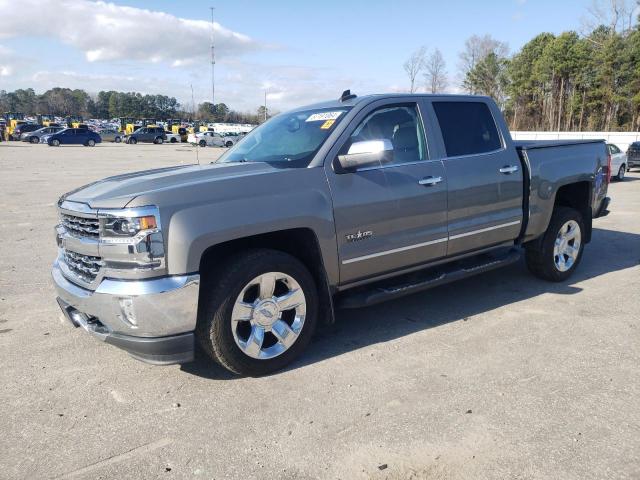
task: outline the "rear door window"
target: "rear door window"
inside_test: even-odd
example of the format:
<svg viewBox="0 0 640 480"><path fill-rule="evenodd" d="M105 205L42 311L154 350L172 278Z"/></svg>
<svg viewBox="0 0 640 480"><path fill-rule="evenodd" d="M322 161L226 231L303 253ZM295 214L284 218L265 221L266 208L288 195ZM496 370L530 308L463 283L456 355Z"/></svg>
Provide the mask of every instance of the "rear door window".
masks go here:
<svg viewBox="0 0 640 480"><path fill-rule="evenodd" d="M440 128L448 157L462 156L486 153L502 149L502 142L496 125L490 110L484 102L432 102Z"/></svg>

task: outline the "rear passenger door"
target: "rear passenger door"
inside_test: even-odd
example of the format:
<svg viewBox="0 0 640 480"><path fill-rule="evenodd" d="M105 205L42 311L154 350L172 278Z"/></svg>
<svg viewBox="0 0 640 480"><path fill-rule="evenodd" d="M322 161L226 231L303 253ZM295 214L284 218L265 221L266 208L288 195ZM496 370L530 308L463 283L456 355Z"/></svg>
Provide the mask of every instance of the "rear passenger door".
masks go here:
<svg viewBox="0 0 640 480"><path fill-rule="evenodd" d="M81 131L78 129L70 129L68 135L69 141L66 143L75 144L81 144L82 142Z"/></svg>
<svg viewBox="0 0 640 480"><path fill-rule="evenodd" d="M448 182L448 229L449 237L447 255L455 255L511 241L517 238L520 231L523 213L523 174L518 155L513 147L501 134L501 128L506 129L501 114L495 105L479 100L462 99L433 100L432 105L440 131L444 156L443 160ZM499 128L496 118L501 122Z"/></svg>

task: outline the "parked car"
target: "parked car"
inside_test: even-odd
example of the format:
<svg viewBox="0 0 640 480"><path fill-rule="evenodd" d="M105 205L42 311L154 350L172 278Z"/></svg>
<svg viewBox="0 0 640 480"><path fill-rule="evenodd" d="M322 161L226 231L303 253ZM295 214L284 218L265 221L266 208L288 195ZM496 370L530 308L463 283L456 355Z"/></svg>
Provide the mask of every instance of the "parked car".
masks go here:
<svg viewBox="0 0 640 480"><path fill-rule="evenodd" d="M93 147L94 146L102 141L101 136L97 133L85 128L67 128L53 134L42 136L42 142L46 143L50 146L71 145L81 145Z"/></svg>
<svg viewBox="0 0 640 480"><path fill-rule="evenodd" d="M58 202L61 223L57 227L58 254L52 273L60 307L68 320L97 338L130 352L136 358L157 364L184 363L193 360L196 340L211 359L233 372L246 375L263 375L286 366L306 348L319 321L333 322L333 308L355 308L397 298L516 262L524 251L527 266L534 276L561 283L574 273L591 238L593 219L608 213L608 154L604 140L513 142L498 105L488 97L393 94L358 97L346 91L339 100L313 105L275 116L254 130L213 164L171 167L111 177L65 194Z"/></svg>
<svg viewBox="0 0 640 480"><path fill-rule="evenodd" d="M99 133L103 141L118 143L122 142L123 134L117 130L109 128L110 129L103 129L99 131Z"/></svg>
<svg viewBox="0 0 640 480"><path fill-rule="evenodd" d="M181 141L181 137L180 133L174 133L170 131L165 131L165 141L169 142L170 143L180 143Z"/></svg>
<svg viewBox="0 0 640 480"><path fill-rule="evenodd" d="M162 127L143 127L136 130L130 135L126 135L124 138L125 143L131 144L135 144L139 142L147 143L151 143L162 144L166 139L166 133Z"/></svg>
<svg viewBox="0 0 640 480"><path fill-rule="evenodd" d="M640 142L637 141L632 143L629 147L627 151L627 167L629 171L632 168L640 168Z"/></svg>
<svg viewBox="0 0 640 480"><path fill-rule="evenodd" d="M15 140L21 140L22 134L32 132L42 128L41 125L34 123L23 123L17 126L16 126L11 137Z"/></svg>
<svg viewBox="0 0 640 480"><path fill-rule="evenodd" d="M220 147L231 147L238 141L234 138L217 133L217 132L208 131L206 132L202 132L195 134L190 134L188 137L188 142L190 143L197 144L201 147L211 146Z"/></svg>
<svg viewBox="0 0 640 480"><path fill-rule="evenodd" d="M49 127L45 127L29 132L22 133L20 137L21 141L33 143L35 144L40 142L42 137L46 135L52 134L63 130L65 127L55 126L51 126Z"/></svg>
<svg viewBox="0 0 640 480"><path fill-rule="evenodd" d="M624 180L624 177L627 170L627 155L619 149L620 148L613 144L607 144L608 151L611 157L611 177L619 181Z"/></svg>

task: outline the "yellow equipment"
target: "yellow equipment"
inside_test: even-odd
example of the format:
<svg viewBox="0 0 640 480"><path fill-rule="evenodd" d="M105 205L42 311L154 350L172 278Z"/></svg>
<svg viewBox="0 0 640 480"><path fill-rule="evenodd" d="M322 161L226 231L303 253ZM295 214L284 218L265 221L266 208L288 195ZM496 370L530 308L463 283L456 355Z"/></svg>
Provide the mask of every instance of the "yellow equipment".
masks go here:
<svg viewBox="0 0 640 480"><path fill-rule="evenodd" d="M3 115L6 120L6 131L5 135L8 140L13 140L13 134L17 126L27 122L24 121L24 114L17 112L7 112Z"/></svg>
<svg viewBox="0 0 640 480"><path fill-rule="evenodd" d="M125 129L125 133L126 135L130 135L137 129L142 127L142 125L138 123L127 123Z"/></svg>
<svg viewBox="0 0 640 480"><path fill-rule="evenodd" d="M23 120L11 119L7 125L7 133L9 140L13 140L13 134L16 128L20 125L27 123L29 123Z"/></svg>

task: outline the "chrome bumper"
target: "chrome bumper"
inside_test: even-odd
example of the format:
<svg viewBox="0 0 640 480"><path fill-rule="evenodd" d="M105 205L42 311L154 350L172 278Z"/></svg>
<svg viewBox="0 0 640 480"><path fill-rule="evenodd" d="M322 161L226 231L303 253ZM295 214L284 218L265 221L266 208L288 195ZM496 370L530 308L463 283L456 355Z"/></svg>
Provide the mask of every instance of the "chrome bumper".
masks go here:
<svg viewBox="0 0 640 480"><path fill-rule="evenodd" d="M129 351L134 357L153 363L182 363L193 359L193 332L196 326L199 286L199 275L170 276L136 281L103 279L95 291L86 290L66 279L57 260L52 267L52 275L58 298L58 302L66 318L76 326L80 326L97 338ZM185 350L189 343L192 348Z"/></svg>

